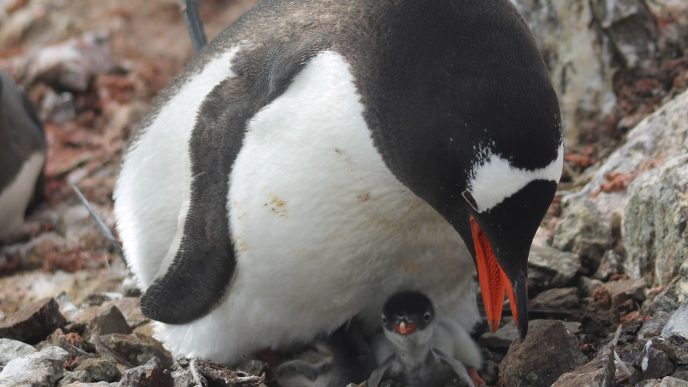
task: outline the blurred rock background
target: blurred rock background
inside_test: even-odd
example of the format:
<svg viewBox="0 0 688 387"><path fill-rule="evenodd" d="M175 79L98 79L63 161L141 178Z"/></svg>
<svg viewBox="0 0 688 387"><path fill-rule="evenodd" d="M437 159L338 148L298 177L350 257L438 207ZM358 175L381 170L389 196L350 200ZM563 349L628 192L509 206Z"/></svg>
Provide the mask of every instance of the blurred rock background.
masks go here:
<svg viewBox="0 0 688 387"><path fill-rule="evenodd" d="M688 386L688 81L688 0L512 0L533 30L559 95L566 135L565 170L560 189L530 253L529 276L532 327L525 342L512 342L518 335L508 316L497 333L488 333L484 323L475 332L487 360L482 373L490 385L517 386ZM134 123L162 87L192 55L191 45L176 2L171 0L0 0L0 68L10 73L25 88L44 121L49 144L44 204L27 219L33 230L31 237L0 247L0 386L29 384L38 386L71 385L193 385L250 386L273 385L269 367L257 361L232 370L200 361L174 360L152 336L152 324L138 310L138 292L123 264L69 188L70 182L78 185L104 220L112 227L112 189L123 149L132 132ZM199 0L200 13L209 39L253 5L255 0Z"/></svg>

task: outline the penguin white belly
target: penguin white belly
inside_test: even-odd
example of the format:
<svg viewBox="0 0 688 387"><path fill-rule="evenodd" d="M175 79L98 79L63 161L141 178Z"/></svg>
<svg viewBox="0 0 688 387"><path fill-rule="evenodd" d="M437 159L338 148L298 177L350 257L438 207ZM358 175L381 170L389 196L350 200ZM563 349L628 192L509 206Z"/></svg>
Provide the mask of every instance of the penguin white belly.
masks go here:
<svg viewBox="0 0 688 387"><path fill-rule="evenodd" d="M237 261L235 276L223 300L208 314L188 324L178 325L159 324L158 335L174 352L232 363L242 355L266 347L278 348L310 340L317 334L331 331L358 313L371 324L377 324L383 303L391 294L402 289L419 289L434 300L439 313L450 313L468 329L477 319L472 282L473 265L470 256L457 232L435 211L398 181L387 168L375 147L363 116L363 108L347 64L342 56L333 52L322 52L312 59L294 79L288 89L249 121L242 148L233 166L227 204L230 216L230 228ZM459 311L455 307L458 302L468 307Z"/></svg>
<svg viewBox="0 0 688 387"><path fill-rule="evenodd" d="M44 153L40 152L36 152L26 159L20 170L8 186L5 187L0 193L0 239L10 238L19 233L24 221L24 215L28 204L33 194L35 185L44 163L45 157Z"/></svg>

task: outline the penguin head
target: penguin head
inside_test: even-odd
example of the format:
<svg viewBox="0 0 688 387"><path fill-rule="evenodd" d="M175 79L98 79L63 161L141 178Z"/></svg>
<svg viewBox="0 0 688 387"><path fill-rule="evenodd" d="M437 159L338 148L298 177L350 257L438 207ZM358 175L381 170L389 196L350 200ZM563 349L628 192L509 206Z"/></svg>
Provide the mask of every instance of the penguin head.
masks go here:
<svg viewBox="0 0 688 387"><path fill-rule="evenodd" d="M367 96L365 113L376 144L386 163L395 176L416 195L429 204L458 231L476 262L489 325L493 330L498 327L504 298L507 293L523 338L527 331L526 265L533 237L553 198L563 165L562 135L559 104L547 70L533 38L518 11L508 2L448 2L452 5L430 18L421 19L409 11L408 16L408 39L399 39L385 50L381 68L365 82L360 83ZM423 12L424 3L408 2Z"/></svg>
<svg viewBox="0 0 688 387"><path fill-rule="evenodd" d="M383 328L387 336L419 336L425 333L434 320L435 316L435 311L432 303L430 299L422 293L415 291L406 291L397 293L388 299L384 305L381 320Z"/></svg>
<svg viewBox="0 0 688 387"><path fill-rule="evenodd" d="M562 172L564 155L557 102L555 94L545 94L540 100L547 101L548 107L523 115L497 109L494 117L483 114L472 123L457 121L442 121L422 130L406 129L398 143L383 147L383 154L397 177L419 197L429 204L457 230L473 257L476 266L488 323L492 331L496 330L499 326L504 299L506 294L521 336L525 337L528 325L527 314L527 261L533 238L553 199ZM498 107L503 105L494 101L489 105Z"/></svg>
<svg viewBox="0 0 688 387"><path fill-rule="evenodd" d="M509 296L510 304L522 338L527 334L527 261L532 240L553 198L562 172L564 155L558 101L542 63L534 51L517 67L512 57L496 60L501 54L511 52L516 58L522 55L508 47L502 47L481 61L436 61L437 66L445 64L422 80L427 83L407 87L409 104L401 100L395 105L385 104L386 109L371 110L371 122L380 125L374 138L386 163L397 178L420 198L429 204L458 231L475 260L488 322L492 330L498 329L505 294ZM419 90L428 92L418 97ZM484 67L488 64L496 64L491 68Z"/></svg>
<svg viewBox="0 0 688 387"><path fill-rule="evenodd" d="M490 202L483 199L489 196L488 192L482 192L482 201L476 198L475 192L480 192L477 185L468 187L461 195L466 204L466 214L453 219L455 227L460 233L473 255L476 267L488 324L492 332L498 329L505 295L508 296L510 308L522 338L526 335L528 326L527 313L527 262L531 244L538 227L554 196L558 180L558 174L554 170L562 171L560 157L552 163L550 178L541 176L524 181L509 190L499 192L500 187L509 186L508 176L493 180L495 187L491 189L502 196ZM521 179L515 173L511 178Z"/></svg>

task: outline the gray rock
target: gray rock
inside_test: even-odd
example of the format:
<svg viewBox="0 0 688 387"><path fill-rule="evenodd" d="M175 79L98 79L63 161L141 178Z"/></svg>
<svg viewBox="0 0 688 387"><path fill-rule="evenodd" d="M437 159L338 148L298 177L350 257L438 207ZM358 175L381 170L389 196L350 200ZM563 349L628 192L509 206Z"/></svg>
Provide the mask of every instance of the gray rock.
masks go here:
<svg viewBox="0 0 688 387"><path fill-rule="evenodd" d="M95 382L99 381L112 382L118 381L121 377L121 374L117 367L116 362L108 358L96 357L98 358L89 358L82 360L75 369L76 372L83 372L82 378L78 381L85 382Z"/></svg>
<svg viewBox="0 0 688 387"><path fill-rule="evenodd" d="M664 327L661 332L661 337L667 338L673 335L677 335L688 339L688 300L686 300L672 315Z"/></svg>
<svg viewBox="0 0 688 387"><path fill-rule="evenodd" d="M610 111L615 102L611 79L612 56L602 42L601 29L594 28L594 18L589 1L579 0L564 1L546 0L513 0L524 16L535 36L548 68L560 101L563 128L567 128L567 139L570 144L578 141L579 124L582 118L593 118L602 116Z"/></svg>
<svg viewBox="0 0 688 387"><path fill-rule="evenodd" d="M132 328L140 326L152 320L144 316L140 308L140 297L123 297L116 300L106 302L102 305L107 308L111 305L116 306L123 314L127 322Z"/></svg>
<svg viewBox="0 0 688 387"><path fill-rule="evenodd" d="M666 287L657 294L652 295L652 297L644 302L641 308L642 314L653 316L658 315L658 313L663 312L667 314L667 319L681 306L682 302L680 300L685 300L684 291L682 282L679 278L679 280Z"/></svg>
<svg viewBox="0 0 688 387"><path fill-rule="evenodd" d="M660 335L663 329L666 325L670 318L670 314L666 312L660 310L653 313L649 316L650 319L644 322L641 328L638 333L638 338L641 339L646 340Z"/></svg>
<svg viewBox="0 0 688 387"><path fill-rule="evenodd" d="M650 66L655 55L658 50L658 31L654 27L653 17L642 1L614 1L610 3L603 0L591 0L593 14L598 23L604 30L609 43L614 49L622 63L630 68Z"/></svg>
<svg viewBox="0 0 688 387"><path fill-rule="evenodd" d="M598 358L594 359L586 364L560 376L551 387L578 387L582 386L591 387L611 387L615 377L615 365L613 351L610 350Z"/></svg>
<svg viewBox="0 0 688 387"><path fill-rule="evenodd" d="M124 334L109 334L111 335L97 336L92 339L97 351L103 356L108 356L120 359L134 366L143 365L153 358L158 358L163 367L166 368L172 365L172 356L159 342L151 337L138 334L122 335Z"/></svg>
<svg viewBox="0 0 688 387"><path fill-rule="evenodd" d="M670 375L674 370L674 366L668 354L660 348L654 343L661 342L661 339L651 339L645 344L642 356L641 367L644 378L661 378Z"/></svg>
<svg viewBox="0 0 688 387"><path fill-rule="evenodd" d="M105 313L113 306L120 310L129 326L134 328L151 321L143 315L140 309L138 297L124 297L122 298L103 302L102 305L94 306L75 310L67 314L68 320L78 326L88 326L91 321L101 314Z"/></svg>
<svg viewBox="0 0 688 387"><path fill-rule="evenodd" d="M576 255L558 250L548 246L533 245L531 248L528 263L528 282L529 290L542 290L554 287L562 287L569 284L581 267L580 261Z"/></svg>
<svg viewBox="0 0 688 387"><path fill-rule="evenodd" d="M572 309L576 308L581 304L577 294L577 288L573 287L569 288L556 288L547 290L539 294L529 302L529 307L533 309L552 309L556 310L561 309Z"/></svg>
<svg viewBox="0 0 688 387"><path fill-rule="evenodd" d="M603 255L613 244L611 224L604 221L596 205L591 200L584 200L572 204L565 212L562 218L555 228L553 235L552 246L563 251L569 251L579 256L588 269L594 270L598 267Z"/></svg>
<svg viewBox="0 0 688 387"><path fill-rule="evenodd" d="M195 363L198 371L202 378L206 380L209 385L221 387L232 387L238 385L248 387L266 387L267 383L265 374L259 375L252 375L242 370L235 370L207 361L196 361ZM381 387L385 385L384 381L381 386Z"/></svg>
<svg viewBox="0 0 688 387"><path fill-rule="evenodd" d="M572 333L575 334L579 333L581 329L581 325L583 325L579 322L571 321L562 321L562 322L567 330ZM535 321L539 321L537 320L532 320Z"/></svg>
<svg viewBox="0 0 688 387"><path fill-rule="evenodd" d="M578 283L578 288L582 291L585 296L591 296L595 291L604 284L599 280L583 276L580 276Z"/></svg>
<svg viewBox="0 0 688 387"><path fill-rule="evenodd" d="M0 321L0 337L12 339L30 343L40 341L57 328L66 323L66 320L60 312L58 304L53 298L45 298L20 308L20 310Z"/></svg>
<svg viewBox="0 0 688 387"><path fill-rule="evenodd" d="M606 192L599 189L608 181L607 176L613 172L630 174L635 177L640 170L650 174L653 169L653 162L684 154L688 148L688 123L685 118L685 112L688 107L688 90L667 103L642 121L628 133L625 143L609 156L586 185L579 192L565 195L563 199L564 209L564 215L571 210L575 209L580 202L591 201L601 216L598 221L611 223L613 214L622 214L625 203L625 192L621 191Z"/></svg>
<svg viewBox="0 0 688 387"><path fill-rule="evenodd" d="M688 381L669 376L667 376L662 379L658 387L688 387Z"/></svg>
<svg viewBox="0 0 688 387"><path fill-rule="evenodd" d="M688 109L688 90L679 95L643 120L628 133L625 143L612 153L597 170L587 184L578 192L566 194L562 197L562 219L572 219L567 223L575 225L575 218L582 208L586 208L586 203L591 203L595 210L587 211L597 215L588 220L602 225L600 229L611 228L617 218L621 218L621 236L627 252L623 271L633 277L647 276L649 286L655 286L676 274L677 254L659 258L660 266L667 268L666 272L655 275L657 265L653 261L659 255L645 255L646 252L661 250L670 253L684 249L687 237L682 241L673 239L680 244L673 246L657 237L650 239L648 229L656 229L664 222L668 229L659 231L662 236L676 236L681 228L682 221L670 223L671 218L679 219L684 207L672 192L684 192L679 189L686 186L675 185L685 176L685 166L682 173L674 168L662 168L666 161L686 154L688 149L688 121L685 113ZM602 190L610 175L616 173L642 179L641 184L633 183L637 206L627 204L627 192L622 188L618 190ZM585 243L588 236L577 236L562 226L555 231L554 238L558 244L573 248L580 238ZM685 296L688 290L688 262L683 267L684 278L681 293ZM633 236L648 236L647 240L653 243L645 247L646 240L639 240ZM651 180L662 183L651 187L647 186ZM649 218L640 217L640 212L645 213ZM668 211L666 215L661 214L661 209ZM651 199L643 203L641 197ZM668 200L673 197L670 202L656 202ZM648 273L640 271L648 269Z"/></svg>
<svg viewBox="0 0 688 387"><path fill-rule="evenodd" d="M128 334L132 331L121 311L115 306L110 306L90 322L87 330L89 335L123 334Z"/></svg>
<svg viewBox="0 0 688 387"><path fill-rule="evenodd" d="M670 283L677 275L688 254L688 203L685 199L685 190L688 185L688 151L684 151L681 155L668 159L658 168L649 173L641 174L628 188L628 200L624 210L624 217L622 223L622 233L627 254L624 264L625 271L632 276L645 278L649 284L660 286Z"/></svg>
<svg viewBox="0 0 688 387"><path fill-rule="evenodd" d="M13 359L29 355L35 353L36 349L32 346L19 341L8 339L0 339L0 367L5 365Z"/></svg>
<svg viewBox="0 0 688 387"><path fill-rule="evenodd" d="M518 339L519 335L517 328L513 323L507 323L506 324L493 333L491 332L484 333L479 340L481 345L491 349L502 350L507 350L512 342L517 339Z"/></svg>
<svg viewBox="0 0 688 387"><path fill-rule="evenodd" d="M127 370L117 386L124 387L134 386L145 387L172 387L174 383L170 373L166 372L164 368L158 359L154 357L144 364L144 365Z"/></svg>
<svg viewBox="0 0 688 387"><path fill-rule="evenodd" d="M688 3L684 1L666 0L655 0L645 3L650 11L654 16L656 20L671 21L662 26L662 33L664 37L661 41L662 46L666 46L675 42L688 42ZM685 53L685 45L684 50Z"/></svg>
<svg viewBox="0 0 688 387"><path fill-rule="evenodd" d="M575 336L567 330L560 321L550 320L540 320L530 322L528 335L524 341L516 341L511 345L507 354L500 365L500 385L515 386L526 385L535 387L542 386L548 387L564 373L572 371L577 367L585 363L586 359L578 347L578 343Z"/></svg>
<svg viewBox="0 0 688 387"><path fill-rule="evenodd" d="M656 338L657 347L666 353L674 364L678 366L688 366L688 339L681 336L671 336L665 339Z"/></svg>
<svg viewBox="0 0 688 387"><path fill-rule="evenodd" d="M79 383L87 383L91 382L91 381L85 371L79 370L81 371L76 371L66 372L63 376L58 383L58 387L62 387Z"/></svg>
<svg viewBox="0 0 688 387"><path fill-rule="evenodd" d="M603 287L608 291L611 298L612 308L616 309L626 301L631 300L640 304L646 299L645 292L646 287L644 279L631 279L612 281L603 284Z"/></svg>
<svg viewBox="0 0 688 387"><path fill-rule="evenodd" d="M0 373L0 386L22 386L26 385L40 387L51 387L62 377L64 370L64 364L68 357L68 353L59 347L47 347L40 351L27 356L14 359L7 364Z"/></svg>
<svg viewBox="0 0 688 387"><path fill-rule="evenodd" d="M600 280L606 280L614 274L618 274L623 272L622 264L623 258L620 254L613 250L608 250L603 256L601 260L600 264L597 270L593 276L593 278Z"/></svg>
<svg viewBox="0 0 688 387"><path fill-rule="evenodd" d="M58 85L62 88L74 91L85 91L96 74L105 73L111 70L115 65L111 52L111 42L108 32L88 32L79 37L71 39L59 44L37 50L29 56L26 65L26 74L27 82L31 83L37 80L41 80L47 83Z"/></svg>
<svg viewBox="0 0 688 387"><path fill-rule="evenodd" d="M631 363L625 362L621 360L615 360L615 386L622 386L631 384L636 383L642 379L642 375L640 371Z"/></svg>
<svg viewBox="0 0 688 387"><path fill-rule="evenodd" d="M681 366L683 367L678 367L671 376L678 379L686 381L688 381L688 366Z"/></svg>
<svg viewBox="0 0 688 387"><path fill-rule="evenodd" d="M43 341L36 345L38 349L41 349L50 346L57 346L67 351L72 356L80 356L84 351L89 352L93 352L94 348L91 344L82 338L78 333L74 332L64 333L63 330L58 328Z"/></svg>

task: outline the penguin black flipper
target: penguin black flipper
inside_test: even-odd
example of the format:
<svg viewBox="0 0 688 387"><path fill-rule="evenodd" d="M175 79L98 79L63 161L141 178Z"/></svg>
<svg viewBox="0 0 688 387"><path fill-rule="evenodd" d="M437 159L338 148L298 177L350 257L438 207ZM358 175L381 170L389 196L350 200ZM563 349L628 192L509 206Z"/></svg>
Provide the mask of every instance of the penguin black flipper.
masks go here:
<svg viewBox="0 0 688 387"><path fill-rule="evenodd" d="M311 58L326 46L322 40L312 39L307 41L286 44L277 42L248 50L234 59L231 66L235 77L227 79L216 86L206 97L200 108L190 141L190 153L192 176L190 206L186 217L180 246L169 268L148 287L141 300L141 307L144 314L152 319L170 324L184 324L203 316L223 299L223 294L230 284L235 273L236 261L231 235L227 202L230 172L242 145L243 136L248 122L256 113L284 92L293 78Z"/></svg>

